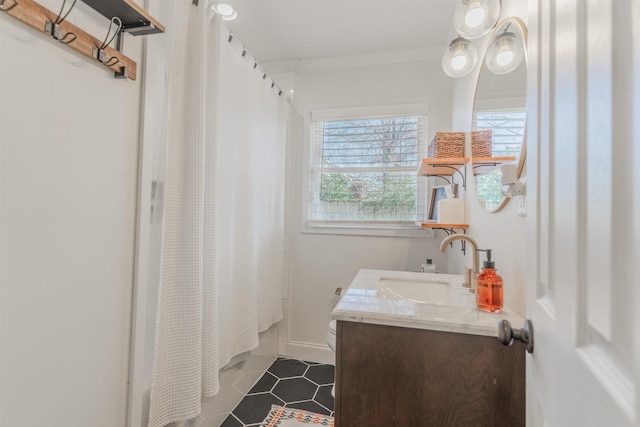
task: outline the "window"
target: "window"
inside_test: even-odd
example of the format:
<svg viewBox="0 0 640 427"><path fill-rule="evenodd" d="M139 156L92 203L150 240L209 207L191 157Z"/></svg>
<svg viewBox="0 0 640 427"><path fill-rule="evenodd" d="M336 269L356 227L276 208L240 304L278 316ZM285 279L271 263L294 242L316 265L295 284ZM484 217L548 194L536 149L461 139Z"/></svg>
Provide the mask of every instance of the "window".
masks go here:
<svg viewBox="0 0 640 427"><path fill-rule="evenodd" d="M480 130L492 130L492 157L508 157L512 156L518 159L521 154L522 145L524 138L526 119L526 111L521 109L494 109L490 110L477 112L475 116L475 129ZM501 174L499 170L495 170L485 175L476 177L476 183L478 198L484 201L487 210L494 210L502 203L504 196L500 190Z"/></svg>
<svg viewBox="0 0 640 427"><path fill-rule="evenodd" d="M350 109L350 114L314 114L311 123L311 151L307 225L314 227L408 228L416 229L415 222L422 213L424 202L424 183L415 175L420 161L426 151L426 113L400 114L358 114Z"/></svg>
<svg viewBox="0 0 640 427"><path fill-rule="evenodd" d="M501 111L481 111L477 112L475 117L477 130L492 130L492 153L494 157L503 157L514 156L518 158L520 154L524 137L526 118L526 111L522 110L505 110Z"/></svg>

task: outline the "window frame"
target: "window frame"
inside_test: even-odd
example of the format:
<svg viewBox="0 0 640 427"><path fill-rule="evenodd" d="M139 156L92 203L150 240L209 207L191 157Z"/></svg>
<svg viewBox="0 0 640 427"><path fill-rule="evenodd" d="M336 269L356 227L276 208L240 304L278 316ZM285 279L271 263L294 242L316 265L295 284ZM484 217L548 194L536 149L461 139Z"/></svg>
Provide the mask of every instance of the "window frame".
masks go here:
<svg viewBox="0 0 640 427"><path fill-rule="evenodd" d="M429 97L410 100L379 102L364 104L328 104L307 106L304 112L304 130L303 161L301 187L301 233L376 236L399 237L434 237L433 229L425 229L420 226L417 218L415 224L363 223L322 224L310 221L310 212L311 184L314 180L313 174L318 172L312 171L314 142L312 133L314 120L339 120L360 119L370 117L395 116L407 116L426 115L425 134L434 127L433 101ZM426 215L426 206L428 185L427 180L418 177L418 182L419 215ZM425 136L423 156L426 156L426 148L428 144ZM419 165L416 165L416 177Z"/></svg>

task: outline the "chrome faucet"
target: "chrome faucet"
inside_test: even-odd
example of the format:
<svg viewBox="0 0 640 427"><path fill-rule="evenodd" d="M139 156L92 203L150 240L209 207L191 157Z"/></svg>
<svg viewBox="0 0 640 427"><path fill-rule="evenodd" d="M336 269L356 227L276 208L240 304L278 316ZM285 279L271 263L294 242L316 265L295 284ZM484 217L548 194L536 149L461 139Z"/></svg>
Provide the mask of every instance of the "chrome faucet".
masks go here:
<svg viewBox="0 0 640 427"><path fill-rule="evenodd" d="M479 271L479 259L478 250L479 248L477 242L473 239L463 234L453 234L448 236L441 242L440 249L441 252L445 252L448 244L456 240L463 240L469 243L473 248L473 269L469 269L465 267L465 277L463 286L469 288L469 292L475 293L475 278Z"/></svg>

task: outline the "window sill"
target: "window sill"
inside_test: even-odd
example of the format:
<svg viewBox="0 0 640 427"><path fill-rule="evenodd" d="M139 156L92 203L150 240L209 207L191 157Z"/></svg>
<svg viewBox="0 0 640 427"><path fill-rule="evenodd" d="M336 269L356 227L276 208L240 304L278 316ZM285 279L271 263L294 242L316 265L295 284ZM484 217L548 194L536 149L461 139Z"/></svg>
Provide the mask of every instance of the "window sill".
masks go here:
<svg viewBox="0 0 640 427"><path fill-rule="evenodd" d="M307 224L302 226L301 232L305 234L318 234L341 235L390 237L429 238L433 238L435 234L433 229L427 229L414 225L408 225L404 226L398 225L388 225L390 226L378 225L334 224L329 225L325 224Z"/></svg>

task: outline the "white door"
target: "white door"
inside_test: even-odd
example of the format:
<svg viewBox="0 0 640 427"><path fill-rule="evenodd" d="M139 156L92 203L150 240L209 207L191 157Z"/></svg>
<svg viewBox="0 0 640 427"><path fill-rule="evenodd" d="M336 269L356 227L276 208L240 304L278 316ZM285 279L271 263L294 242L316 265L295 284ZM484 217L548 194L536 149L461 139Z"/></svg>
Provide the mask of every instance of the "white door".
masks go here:
<svg viewBox="0 0 640 427"><path fill-rule="evenodd" d="M527 166L528 170L528 229L529 251L527 315L534 322L535 353L527 357L527 417L529 426L640 426L640 0L530 0L530 28L529 118Z"/></svg>

